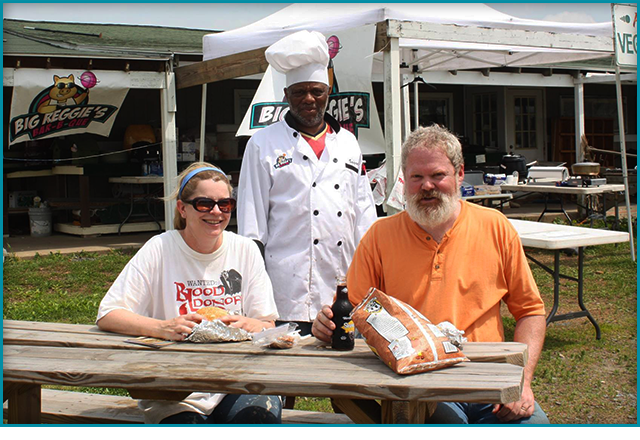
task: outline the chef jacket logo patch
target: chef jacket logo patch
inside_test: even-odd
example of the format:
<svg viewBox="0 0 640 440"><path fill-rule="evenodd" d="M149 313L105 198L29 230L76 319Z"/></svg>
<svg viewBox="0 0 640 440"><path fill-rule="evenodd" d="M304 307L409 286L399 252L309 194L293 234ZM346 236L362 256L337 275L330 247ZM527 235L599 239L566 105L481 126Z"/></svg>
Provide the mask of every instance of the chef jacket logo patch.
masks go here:
<svg viewBox="0 0 640 440"><path fill-rule="evenodd" d="M292 158L288 158L286 157L286 153L283 153L283 154L277 157L276 162L274 165L274 169L279 169L290 164L293 160Z"/></svg>

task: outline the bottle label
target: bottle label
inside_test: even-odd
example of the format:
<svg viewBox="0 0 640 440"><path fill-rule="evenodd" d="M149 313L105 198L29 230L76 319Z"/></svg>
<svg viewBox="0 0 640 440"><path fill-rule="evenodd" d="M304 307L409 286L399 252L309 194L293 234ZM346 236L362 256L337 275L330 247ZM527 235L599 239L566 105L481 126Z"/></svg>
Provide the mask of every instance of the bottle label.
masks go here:
<svg viewBox="0 0 640 440"><path fill-rule="evenodd" d="M350 334L353 335L355 328L353 321L348 318L350 317L344 317L343 319L344 323L341 327L341 328L346 334Z"/></svg>

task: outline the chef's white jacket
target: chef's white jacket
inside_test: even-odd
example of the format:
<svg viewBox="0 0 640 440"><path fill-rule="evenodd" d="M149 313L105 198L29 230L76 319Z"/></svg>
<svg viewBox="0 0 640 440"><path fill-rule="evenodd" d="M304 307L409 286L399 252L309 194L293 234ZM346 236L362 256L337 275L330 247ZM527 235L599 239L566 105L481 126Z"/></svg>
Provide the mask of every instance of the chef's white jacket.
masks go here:
<svg viewBox="0 0 640 440"><path fill-rule="evenodd" d="M356 247L361 238L377 217L371 190L363 165L361 151L354 135L341 127L331 116L325 114L325 119L333 129L333 133L327 133L324 151L319 159L298 131L283 121L258 131L248 142L243 158L238 189L238 230L239 234L264 243L266 268L273 284L274 296L281 321L313 321L323 305L332 304L336 289L336 276L345 276Z"/></svg>

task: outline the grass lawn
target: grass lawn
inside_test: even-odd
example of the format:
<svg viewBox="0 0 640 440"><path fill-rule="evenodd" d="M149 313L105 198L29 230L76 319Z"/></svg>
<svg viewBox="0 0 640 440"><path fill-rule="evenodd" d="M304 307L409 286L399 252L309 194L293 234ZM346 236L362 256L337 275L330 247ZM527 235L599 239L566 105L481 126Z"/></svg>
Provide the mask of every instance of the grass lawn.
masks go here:
<svg viewBox="0 0 640 440"><path fill-rule="evenodd" d="M630 260L629 244L589 247L585 253L585 281L584 292L585 304L602 328L602 340L596 340L594 327L584 318L552 323L548 328L543 352L537 368L533 388L538 401L554 424L635 424L637 420L637 265ZM129 251L114 251L102 255L84 253L69 255L53 254L28 260L8 258L3 265L3 319L92 324L94 320L100 300L133 253ZM562 279L559 314L577 310L576 283ZM531 262L531 268L549 310L553 302L553 281L550 275ZM297 398L296 409L332 411L329 399ZM577 277L577 256L562 255L562 272ZM533 250L530 254L537 260L552 266L553 253ZM508 339L513 333L514 322L505 311L504 322ZM114 389L91 389L91 391L118 394L126 391Z"/></svg>

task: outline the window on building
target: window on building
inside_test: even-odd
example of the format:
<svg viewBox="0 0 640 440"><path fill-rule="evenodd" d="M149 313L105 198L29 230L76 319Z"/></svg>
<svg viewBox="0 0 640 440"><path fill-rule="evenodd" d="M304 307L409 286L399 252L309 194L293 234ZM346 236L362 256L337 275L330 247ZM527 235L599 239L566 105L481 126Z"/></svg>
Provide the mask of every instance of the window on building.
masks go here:
<svg viewBox="0 0 640 440"><path fill-rule="evenodd" d="M482 94L474 95L473 100L473 142L477 145L488 147L496 147L498 139L497 100L497 95L493 93Z"/></svg>
<svg viewBox="0 0 640 440"><path fill-rule="evenodd" d="M536 102L535 97L519 96L521 97L515 96L514 101L515 133L515 148L520 149L537 148L536 131Z"/></svg>
<svg viewBox="0 0 640 440"><path fill-rule="evenodd" d="M613 120L613 133L618 134L619 131L618 126L617 99L613 98L591 97L587 96L584 100L584 108L585 118L590 119L608 119ZM560 109L561 113L561 117L566 117L575 118L575 108L574 97L570 96L562 96ZM623 97L623 114L626 122L628 118L626 97ZM625 130L628 134L628 129L625 123Z"/></svg>
<svg viewBox="0 0 640 440"><path fill-rule="evenodd" d="M429 126L435 123L445 127L450 130L454 129L452 125L453 101L452 95L443 93L438 94L434 93L420 94L419 122L421 126Z"/></svg>

